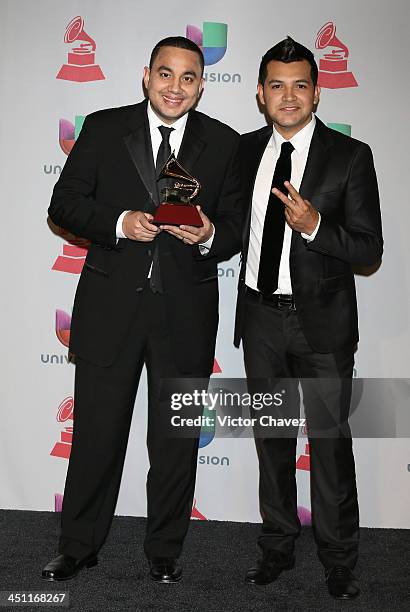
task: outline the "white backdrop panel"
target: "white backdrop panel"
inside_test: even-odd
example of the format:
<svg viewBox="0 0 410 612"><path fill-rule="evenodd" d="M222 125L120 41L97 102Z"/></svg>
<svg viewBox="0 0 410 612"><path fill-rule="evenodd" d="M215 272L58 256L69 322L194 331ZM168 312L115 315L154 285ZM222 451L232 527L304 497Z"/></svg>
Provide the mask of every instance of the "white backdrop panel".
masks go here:
<svg viewBox="0 0 410 612"><path fill-rule="evenodd" d="M408 79L409 40L407 34L409 7L408 0L361 2L356 0L279 3L268 0L249 2L207 0L198 7L187 0L149 3L130 0L112 1L1 0L0 7L3 40L0 70L2 96L0 166L3 215L2 384L1 388L0 507L43 510L54 509L54 494L62 493L68 459L49 454L63 435L66 450L72 420L56 421L57 409L64 398L73 394L73 366L65 362L66 350L55 334L55 309L70 313L78 274L50 270L66 243L47 228L46 213L52 189L66 158L58 143L59 119L71 120L101 108L134 103L142 98L142 70L156 41L171 34L184 35L187 23L201 28L204 21L228 23L227 51L217 64L206 67L207 81L199 109L245 132L264 125L255 100L257 73L261 54L288 33L313 50L318 30L328 21L336 23L337 35L349 48L349 68L357 79L359 87L323 89L318 114L324 121L351 124L352 135L371 144L379 177L386 250L382 267L374 276L357 278L361 339L356 359L357 377L408 377L410 356L408 231L410 215L407 199ZM196 497L196 510L207 519L258 521L257 462L252 440L214 440L200 451ZM409 443L404 440L355 440L362 526L409 527ZM143 377L137 398L117 510L119 514L145 515L146 443L146 383ZM85 31L97 42L96 59L106 79L82 84L55 78L71 47L63 42L65 27L76 14L85 18ZM243 375L242 354L232 347L232 331L238 267L238 257L220 267L220 324L216 356L223 373L214 376L239 377ZM309 471L298 470L299 504L309 507ZM303 454L305 441L300 440L298 449ZM325 52L317 50L317 60Z"/></svg>

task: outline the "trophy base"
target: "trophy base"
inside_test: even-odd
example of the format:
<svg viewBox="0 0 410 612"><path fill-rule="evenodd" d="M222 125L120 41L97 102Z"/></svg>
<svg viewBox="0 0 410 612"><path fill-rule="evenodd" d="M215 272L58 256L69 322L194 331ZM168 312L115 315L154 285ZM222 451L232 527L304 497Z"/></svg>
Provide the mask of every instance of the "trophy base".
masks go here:
<svg viewBox="0 0 410 612"><path fill-rule="evenodd" d="M156 225L173 225L177 226L182 225L188 225L196 227L202 227L203 223L196 207L192 205L180 204L170 204L165 202L165 203L160 204L155 213L152 223Z"/></svg>

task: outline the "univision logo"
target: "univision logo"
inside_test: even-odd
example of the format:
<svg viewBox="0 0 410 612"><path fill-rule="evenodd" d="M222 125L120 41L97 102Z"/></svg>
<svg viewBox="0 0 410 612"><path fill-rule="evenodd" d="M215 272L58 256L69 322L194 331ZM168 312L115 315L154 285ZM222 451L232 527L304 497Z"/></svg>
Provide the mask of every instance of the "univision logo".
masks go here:
<svg viewBox="0 0 410 612"><path fill-rule="evenodd" d="M83 126L85 120L85 116L77 115L74 120L74 124L70 121L63 118L59 120L59 143L62 150L66 155L69 155L80 132Z"/></svg>
<svg viewBox="0 0 410 612"><path fill-rule="evenodd" d="M63 346L68 348L69 344L71 323L71 315L61 309L57 309L55 316L55 332L58 339ZM52 364L62 365L71 363L71 358L69 354L55 354L41 353L41 361L43 364L54 365Z"/></svg>
<svg viewBox="0 0 410 612"><path fill-rule="evenodd" d="M227 37L228 25L224 23L214 22L203 22L202 30L196 26L192 25L187 25L186 30L186 37L197 44L203 52L205 65L208 66L217 64L225 55L227 48ZM232 74L227 72L210 72L204 71L204 79L206 82L229 83L241 83L241 75L237 73Z"/></svg>
<svg viewBox="0 0 410 612"><path fill-rule="evenodd" d="M331 123L327 123L327 127L328 127L343 134L347 136L351 136L351 125L349 124L339 123L335 123L329 122Z"/></svg>
<svg viewBox="0 0 410 612"><path fill-rule="evenodd" d="M187 25L186 32L186 37L197 44L202 50L204 57L205 65L212 65L217 63L222 59L226 52L227 46L227 24L215 22L204 22L202 31L197 27L193 25Z"/></svg>
<svg viewBox="0 0 410 612"><path fill-rule="evenodd" d="M62 118L59 121L59 144L62 151L68 156L72 149L79 135L86 117L82 115L76 115L74 119L74 124L69 120ZM62 166L59 164L43 164L43 170L44 174L56 175L60 175L62 171Z"/></svg>

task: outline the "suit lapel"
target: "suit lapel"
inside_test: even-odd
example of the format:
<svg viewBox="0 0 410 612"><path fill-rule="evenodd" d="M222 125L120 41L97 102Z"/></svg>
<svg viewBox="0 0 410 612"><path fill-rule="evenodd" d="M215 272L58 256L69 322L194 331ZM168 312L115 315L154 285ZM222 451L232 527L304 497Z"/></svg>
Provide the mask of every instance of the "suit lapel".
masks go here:
<svg viewBox="0 0 410 612"><path fill-rule="evenodd" d="M243 260L246 261L247 254L249 243L250 226L252 206L252 197L256 178L260 163L268 142L272 134L272 126L265 126L267 127L257 133L256 137L247 147L242 156L242 172L244 173L245 183L249 188L246 194L246 199L248 203L242 238L243 240Z"/></svg>
<svg viewBox="0 0 410 612"><path fill-rule="evenodd" d="M328 128L316 117L316 126L312 138L307 159L305 168L300 187L299 192L303 198L309 199L311 195L314 191L318 183L323 177L326 171L326 167L329 157L327 150L332 146L333 142L331 135L331 130ZM303 239L298 232L292 231L291 250L295 249L297 239L302 243Z"/></svg>
<svg viewBox="0 0 410 612"><path fill-rule="evenodd" d="M204 129L199 116L193 111L189 113L181 145L177 158L180 164L190 173L200 155L206 146L206 141Z"/></svg>
<svg viewBox="0 0 410 612"><path fill-rule="evenodd" d="M157 207L159 200L159 195L158 191L152 152L152 147L146 108L148 102L143 102L136 107L136 115L133 119L130 133L123 137L124 142L126 146L137 171L151 199Z"/></svg>
<svg viewBox="0 0 410 612"><path fill-rule="evenodd" d="M308 199L313 192L319 180L324 175L325 167L328 161L327 149L332 146L331 131L316 117L316 124L310 146L307 160L299 191L303 197Z"/></svg>
<svg viewBox="0 0 410 612"><path fill-rule="evenodd" d="M151 198L157 207L159 200L159 196L155 171L152 153L152 147L146 108L147 103L146 101L137 106L135 115L130 126L131 130L130 133L123 137L125 144L137 171L145 187ZM206 135L199 116L194 112L190 112L187 121L181 146L178 155L178 161L190 172L202 152L206 146Z"/></svg>

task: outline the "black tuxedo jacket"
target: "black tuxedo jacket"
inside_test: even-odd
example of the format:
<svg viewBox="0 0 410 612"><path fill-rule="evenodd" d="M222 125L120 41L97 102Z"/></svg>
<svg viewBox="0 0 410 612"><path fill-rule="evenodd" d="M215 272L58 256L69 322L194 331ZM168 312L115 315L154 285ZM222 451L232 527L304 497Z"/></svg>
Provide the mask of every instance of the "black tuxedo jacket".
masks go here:
<svg viewBox="0 0 410 612"><path fill-rule="evenodd" d="M383 245L378 189L371 151L368 145L330 129L316 118L316 124L300 189L301 196L309 201L321 213L321 223L315 239L309 243L303 239L300 233L293 231L290 254L290 271L293 294L301 326L309 344L314 351L323 353L334 352L347 345L354 345L358 340L358 320L354 277L351 265L368 266L379 261L382 255ZM235 345L239 347L243 322L244 298L246 291L245 276L253 192L256 176L262 156L272 132L272 126L268 126L242 136L240 146L241 168L245 206L241 272L240 273L235 331Z"/></svg>
<svg viewBox="0 0 410 612"><path fill-rule="evenodd" d="M119 215L125 210L150 210L159 202L147 115L147 101L139 104L100 111L88 116L54 189L49 211L51 221L77 235L88 239L92 242L78 285L74 305L71 330L70 350L85 360L107 367L113 362L134 317L138 316L139 299L152 262L154 244L121 239L116 241L116 225ZM182 372L210 371L212 367L218 318L217 262L227 259L240 250L241 234L239 161L238 157L239 135L227 126L199 112L190 111L178 157L182 165L199 180L202 186L197 202L214 224L216 231L212 247L207 255L201 255L197 246L190 246L163 231L157 236L162 284L175 356Z"/></svg>

